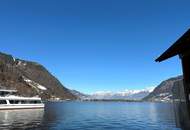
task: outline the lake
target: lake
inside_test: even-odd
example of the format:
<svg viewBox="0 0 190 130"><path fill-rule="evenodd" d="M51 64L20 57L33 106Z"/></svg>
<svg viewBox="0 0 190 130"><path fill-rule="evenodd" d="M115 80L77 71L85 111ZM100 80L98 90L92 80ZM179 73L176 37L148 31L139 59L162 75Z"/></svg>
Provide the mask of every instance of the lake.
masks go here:
<svg viewBox="0 0 190 130"><path fill-rule="evenodd" d="M152 103L130 102L87 102L68 101L64 102L50 103L52 102L46 103L45 109L27 110L16 110L12 111L8 110L0 111L0 130L13 130L17 129L22 130L22 129L33 130L94 130L180 130L175 127L175 121L174 117L172 104L160 103Z"/></svg>

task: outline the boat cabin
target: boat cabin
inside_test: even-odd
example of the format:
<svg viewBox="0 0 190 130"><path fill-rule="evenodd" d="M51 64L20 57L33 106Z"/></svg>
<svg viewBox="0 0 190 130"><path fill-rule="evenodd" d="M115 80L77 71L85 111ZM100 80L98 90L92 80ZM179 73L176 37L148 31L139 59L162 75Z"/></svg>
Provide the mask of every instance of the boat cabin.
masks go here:
<svg viewBox="0 0 190 130"><path fill-rule="evenodd" d="M30 108L28 109L39 108L44 108L44 105L41 99L42 98L36 97L25 97L17 96L16 93L18 91L14 90L0 90L0 110L9 109L26 109Z"/></svg>
<svg viewBox="0 0 190 130"><path fill-rule="evenodd" d="M27 99L1 99L0 97L0 105L3 104L41 104L42 103L41 99L29 99L31 100Z"/></svg>

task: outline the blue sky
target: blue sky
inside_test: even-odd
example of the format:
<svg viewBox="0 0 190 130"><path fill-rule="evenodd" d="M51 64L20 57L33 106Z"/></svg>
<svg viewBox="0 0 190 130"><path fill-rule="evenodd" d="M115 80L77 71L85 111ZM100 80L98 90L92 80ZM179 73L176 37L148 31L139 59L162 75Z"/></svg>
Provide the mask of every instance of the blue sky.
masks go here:
<svg viewBox="0 0 190 130"><path fill-rule="evenodd" d="M163 80L181 74L181 65L180 60L176 57L162 63L155 63L154 60L158 56L182 35L190 26L190 0L159 0L155 1L151 0L67 0L20 0L14 1L8 0L6 1L0 1L0 51L11 54L22 59L36 61L42 64L66 86L71 89L75 89L85 93L92 93L96 91L119 91L127 89L141 89L158 85Z"/></svg>

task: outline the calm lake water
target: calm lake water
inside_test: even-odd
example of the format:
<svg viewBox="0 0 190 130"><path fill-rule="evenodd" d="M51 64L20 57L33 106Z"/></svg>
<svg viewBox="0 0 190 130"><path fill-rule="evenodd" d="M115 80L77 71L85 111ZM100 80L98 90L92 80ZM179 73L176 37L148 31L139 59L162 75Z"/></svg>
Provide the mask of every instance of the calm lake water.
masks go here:
<svg viewBox="0 0 190 130"><path fill-rule="evenodd" d="M19 110L9 111L5 110L0 112L0 130L13 130L18 129L18 130L22 129L41 130L180 130L175 127L175 123L173 111L173 108L171 104L159 103L138 103L116 102L63 102L61 103L46 103L46 108L43 110Z"/></svg>

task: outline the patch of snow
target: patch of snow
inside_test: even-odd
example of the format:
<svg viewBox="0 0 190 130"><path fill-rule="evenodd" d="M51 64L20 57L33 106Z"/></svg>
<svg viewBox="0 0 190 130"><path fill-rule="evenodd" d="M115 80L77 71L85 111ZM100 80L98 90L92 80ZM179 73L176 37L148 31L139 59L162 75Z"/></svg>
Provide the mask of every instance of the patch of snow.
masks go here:
<svg viewBox="0 0 190 130"><path fill-rule="evenodd" d="M26 62L19 60L18 61L17 66L26 66L28 64Z"/></svg>
<svg viewBox="0 0 190 130"><path fill-rule="evenodd" d="M150 93L154 91L155 87L147 87L149 88L145 88L144 90L150 92Z"/></svg>
<svg viewBox="0 0 190 130"><path fill-rule="evenodd" d="M13 57L12 57L14 62L17 60Z"/></svg>
<svg viewBox="0 0 190 130"><path fill-rule="evenodd" d="M26 78L27 77L23 77L24 81L30 85L31 86L35 88L37 88L41 90L47 90L47 88L31 80Z"/></svg>
<svg viewBox="0 0 190 130"><path fill-rule="evenodd" d="M159 94L160 97L164 96L168 96L170 94L168 93L163 93Z"/></svg>
<svg viewBox="0 0 190 130"><path fill-rule="evenodd" d="M48 90L43 86L38 84L38 86L37 87L42 90Z"/></svg>
<svg viewBox="0 0 190 130"><path fill-rule="evenodd" d="M17 65L21 65L22 63L23 62L19 60Z"/></svg>

